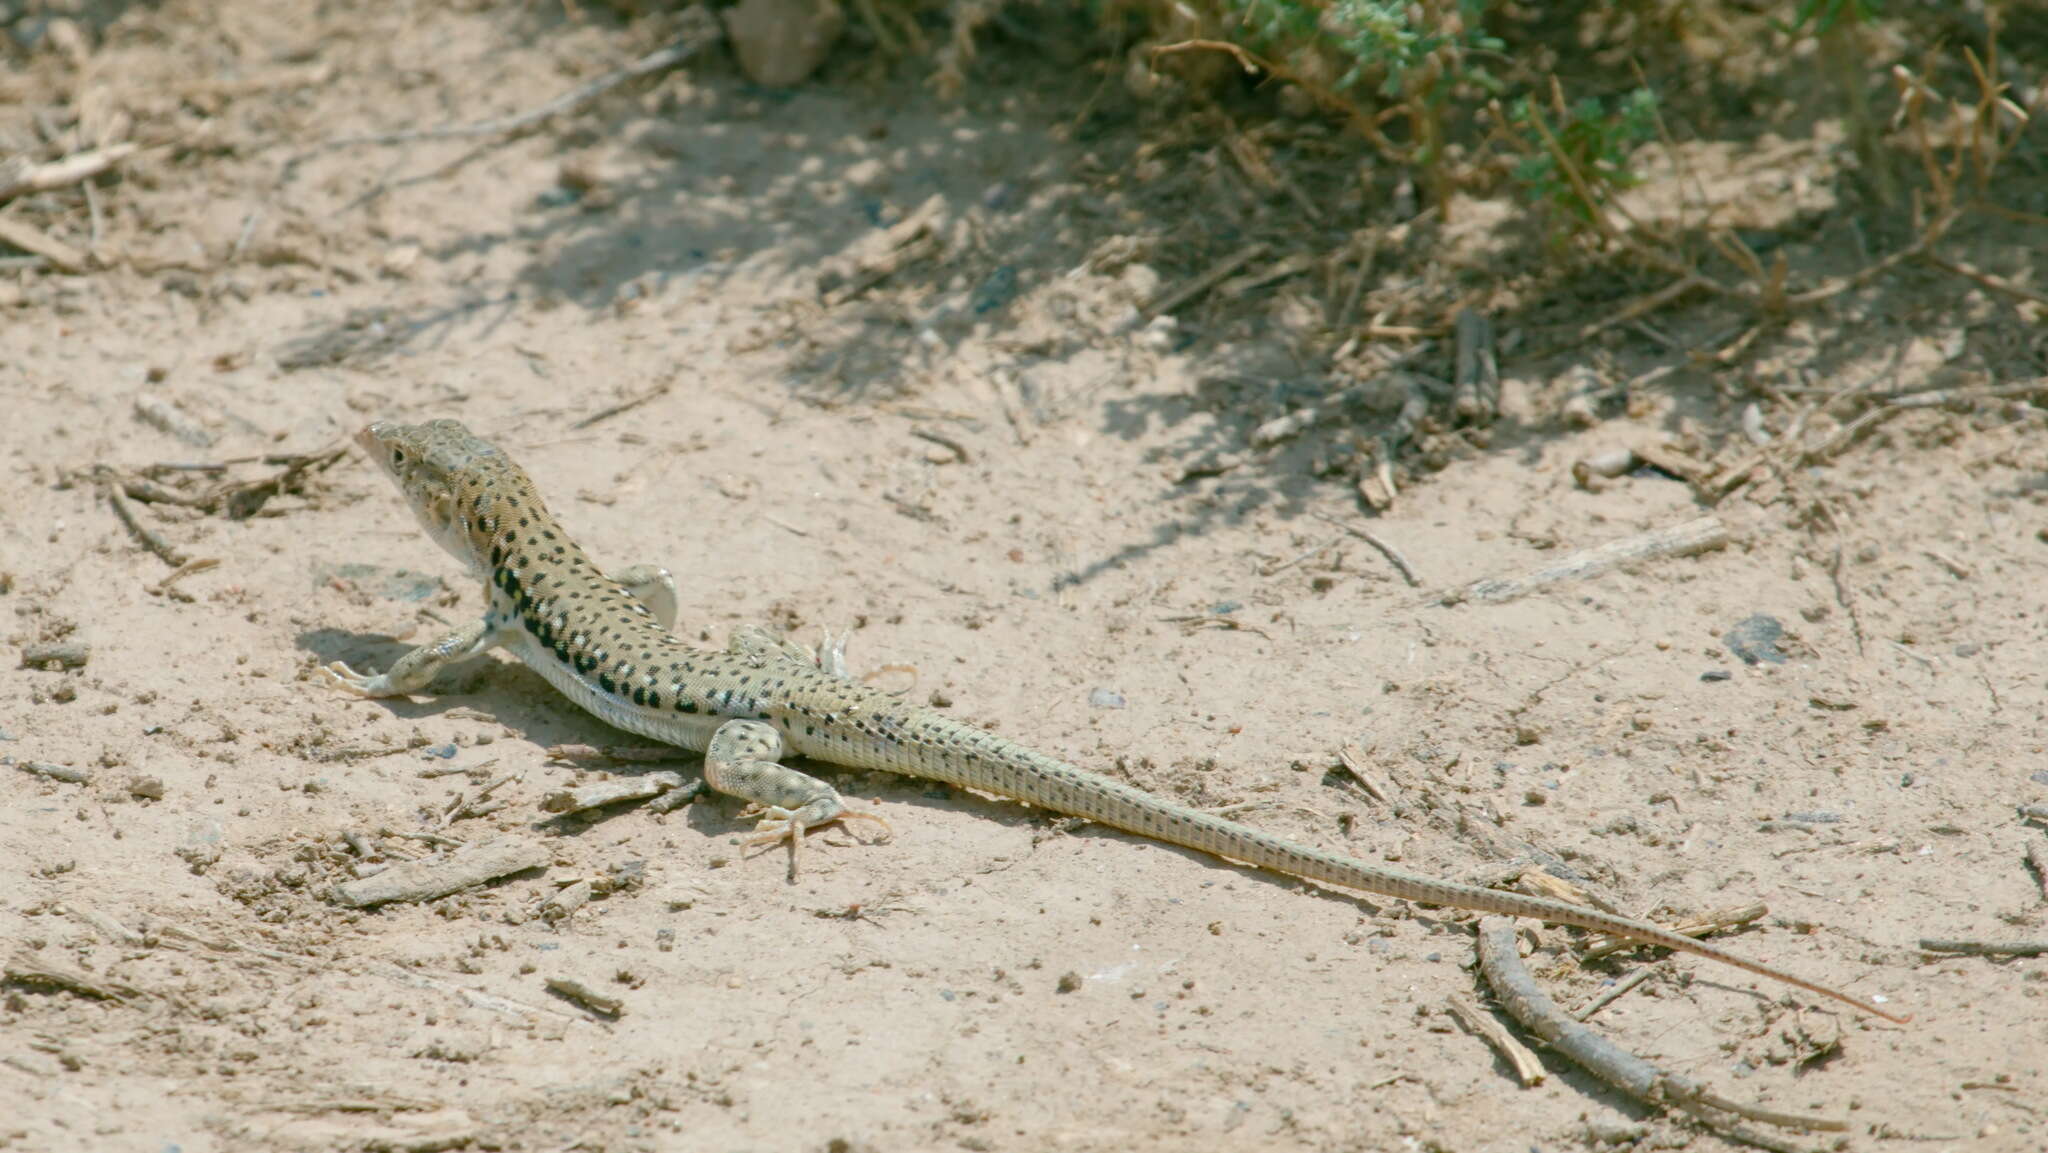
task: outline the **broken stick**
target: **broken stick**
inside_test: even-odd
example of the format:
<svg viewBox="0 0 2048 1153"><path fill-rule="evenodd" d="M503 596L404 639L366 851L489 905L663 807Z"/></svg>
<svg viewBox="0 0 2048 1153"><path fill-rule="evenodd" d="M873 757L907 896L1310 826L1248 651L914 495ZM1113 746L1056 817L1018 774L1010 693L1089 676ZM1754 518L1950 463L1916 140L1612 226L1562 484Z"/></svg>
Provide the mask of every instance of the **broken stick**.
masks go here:
<svg viewBox="0 0 2048 1153"><path fill-rule="evenodd" d="M1436 603L1447 606L1464 602L1505 603L1553 584L1596 577L1615 569L1650 561L1693 555L1725 547L1731 537L1725 525L1716 517L1708 516L1572 553L1547 566L1516 577L1483 579L1442 595Z"/></svg>
<svg viewBox="0 0 2048 1153"><path fill-rule="evenodd" d="M512 874L549 865L553 859L551 851L543 844L508 838L477 845L438 860L409 862L391 867L372 876L336 885L332 892L334 901L357 909L393 902L416 902L430 900Z"/></svg>
<svg viewBox="0 0 2048 1153"><path fill-rule="evenodd" d="M656 771L633 777L612 779L569 789L551 791L542 798L540 805L543 811L555 814L567 814L624 802L652 798L684 785L680 774L668 771Z"/></svg>
<svg viewBox="0 0 2048 1153"><path fill-rule="evenodd" d="M1455 366L1453 410L1460 422L1470 424L1489 424L1498 414L1500 395L1500 381L1492 322L1484 315L1468 308L1459 310L1455 324Z"/></svg>
<svg viewBox="0 0 2048 1153"><path fill-rule="evenodd" d="M1735 1124L1737 1118L1802 1130L1844 1131L1848 1125L1840 1120L1786 1114L1728 1101L1698 1082L1665 1071L1611 1043L1565 1013L1543 992L1519 957L1514 920L1491 915L1480 922L1478 948L1481 971L1503 1008L1520 1024L1605 1083L1653 1108L1677 1106L1726 1137L1775 1150L1789 1150L1795 1147L1773 1136Z"/></svg>

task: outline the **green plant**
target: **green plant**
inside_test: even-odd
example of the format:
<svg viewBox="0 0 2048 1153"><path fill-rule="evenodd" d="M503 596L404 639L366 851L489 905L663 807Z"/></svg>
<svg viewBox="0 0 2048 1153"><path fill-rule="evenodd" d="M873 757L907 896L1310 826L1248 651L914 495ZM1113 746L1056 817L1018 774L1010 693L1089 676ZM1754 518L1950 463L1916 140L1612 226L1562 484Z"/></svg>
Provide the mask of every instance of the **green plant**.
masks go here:
<svg viewBox="0 0 2048 1153"><path fill-rule="evenodd" d="M1585 97L1566 107L1561 91L1553 85L1552 108L1556 122L1554 127L1538 99L1526 96L1514 102L1507 119L1523 154L1513 171L1513 179L1524 198L1548 206L1565 234L1590 229L1609 235L1604 207L1617 192L1634 186L1641 180L1628 164L1633 150L1657 133L1657 100L1648 88L1638 88L1621 99L1612 110L1597 98Z"/></svg>
<svg viewBox="0 0 2048 1153"><path fill-rule="evenodd" d="M1487 0L1422 0L1408 3L1374 0L1224 0L1253 47L1276 59L1298 58L1303 53L1322 53L1339 72L1335 81L1316 94L1325 102L1352 105L1353 119L1383 154L1416 170L1433 203L1446 208L1451 184L1444 166L1445 140L1444 111L1450 95L1460 84L1475 84L1490 92L1495 84L1474 56L1502 50L1503 42L1485 33L1481 23ZM1391 104L1377 115L1363 114L1350 91L1371 80L1374 93ZM1406 120L1408 141L1398 145L1379 131L1380 125L1388 119Z"/></svg>
<svg viewBox="0 0 2048 1153"><path fill-rule="evenodd" d="M1810 27L1824 35L1834 30L1846 15L1850 25L1862 24L1873 20L1882 7L1882 0L1798 0L1793 20L1789 24L1778 21L1780 29L1788 33L1800 33Z"/></svg>

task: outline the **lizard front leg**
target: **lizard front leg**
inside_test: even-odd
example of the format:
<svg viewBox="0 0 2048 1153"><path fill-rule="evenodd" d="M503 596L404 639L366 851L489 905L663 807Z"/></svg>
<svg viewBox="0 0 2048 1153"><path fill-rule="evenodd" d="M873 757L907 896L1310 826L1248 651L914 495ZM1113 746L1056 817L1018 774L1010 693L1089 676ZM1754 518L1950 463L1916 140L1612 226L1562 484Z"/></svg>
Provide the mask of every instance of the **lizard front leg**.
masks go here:
<svg viewBox="0 0 2048 1153"><path fill-rule="evenodd" d="M790 879L798 877L803 836L808 829L840 821L859 819L880 823L885 833L894 836L886 820L874 814L848 810L835 788L821 780L778 763L785 750L780 733L772 725L750 720L729 720L715 730L706 753L705 780L717 790L752 802L763 814L756 831L762 834L746 842L748 847L788 840L791 847Z"/></svg>
<svg viewBox="0 0 2048 1153"><path fill-rule="evenodd" d="M320 668L333 684L365 697L389 697L406 695L424 689L440 671L451 665L480 655L503 642L505 635L487 616L445 635L435 642L417 647L404 655L386 673L371 675L356 672L344 662L335 661Z"/></svg>

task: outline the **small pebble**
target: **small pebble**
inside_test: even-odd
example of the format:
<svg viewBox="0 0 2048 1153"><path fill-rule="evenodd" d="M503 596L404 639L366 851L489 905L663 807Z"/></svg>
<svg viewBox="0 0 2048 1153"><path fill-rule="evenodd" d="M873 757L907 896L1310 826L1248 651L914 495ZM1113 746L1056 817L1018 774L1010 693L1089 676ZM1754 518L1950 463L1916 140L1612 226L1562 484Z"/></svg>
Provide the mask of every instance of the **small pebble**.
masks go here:
<svg viewBox="0 0 2048 1153"><path fill-rule="evenodd" d="M1778 664L1786 663L1786 656L1777 646L1784 634L1783 626L1777 619L1765 614L1755 614L1740 622L1721 638L1729 650L1746 664L1753 665L1763 662Z"/></svg>
<svg viewBox="0 0 2048 1153"><path fill-rule="evenodd" d="M1008 265L1000 265L991 272L975 289L970 298L970 304L973 312L979 316L1004 307L1017 294L1018 278L1015 267Z"/></svg>

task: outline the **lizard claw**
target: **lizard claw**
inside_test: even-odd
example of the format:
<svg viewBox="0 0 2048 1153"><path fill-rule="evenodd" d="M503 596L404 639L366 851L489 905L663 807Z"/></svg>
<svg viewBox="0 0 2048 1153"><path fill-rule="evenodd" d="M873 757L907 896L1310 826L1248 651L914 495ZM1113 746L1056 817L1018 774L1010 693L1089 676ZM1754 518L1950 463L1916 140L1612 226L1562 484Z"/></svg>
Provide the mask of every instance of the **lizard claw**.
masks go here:
<svg viewBox="0 0 2048 1153"><path fill-rule="evenodd" d="M749 848L789 841L791 853L789 880L795 880L800 874L800 862L805 833L811 829L849 820L868 820L880 825L886 838L893 838L893 829L884 818L869 812L843 810L821 819L805 817L800 811L773 805L751 805L740 814L743 818L758 812L762 816L755 829L757 835L743 843Z"/></svg>

